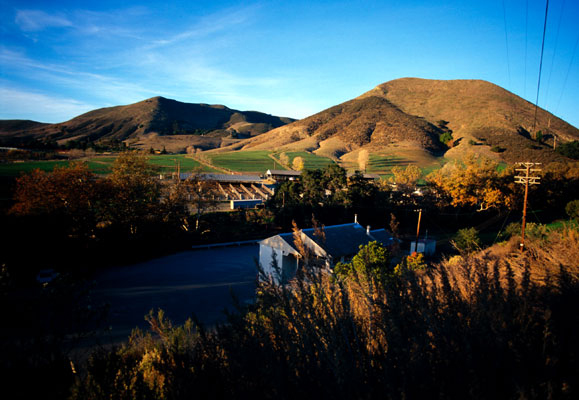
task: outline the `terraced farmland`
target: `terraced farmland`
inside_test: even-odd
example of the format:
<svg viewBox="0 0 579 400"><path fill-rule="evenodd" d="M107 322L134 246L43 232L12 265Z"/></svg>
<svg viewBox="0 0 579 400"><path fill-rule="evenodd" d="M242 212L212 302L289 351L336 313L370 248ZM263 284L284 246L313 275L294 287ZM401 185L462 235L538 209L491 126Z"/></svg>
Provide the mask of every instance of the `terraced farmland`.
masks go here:
<svg viewBox="0 0 579 400"><path fill-rule="evenodd" d="M207 156L210 160L212 164L218 167L240 172L246 172L263 173L268 169L284 169L276 162L274 166L274 160L269 157L270 151L236 151L238 152L208 154Z"/></svg>
<svg viewBox="0 0 579 400"><path fill-rule="evenodd" d="M301 151L303 152L286 152L286 154L290 160L290 165L297 156L304 158L305 169L322 169L328 165L335 162L329 158L321 156L312 153Z"/></svg>

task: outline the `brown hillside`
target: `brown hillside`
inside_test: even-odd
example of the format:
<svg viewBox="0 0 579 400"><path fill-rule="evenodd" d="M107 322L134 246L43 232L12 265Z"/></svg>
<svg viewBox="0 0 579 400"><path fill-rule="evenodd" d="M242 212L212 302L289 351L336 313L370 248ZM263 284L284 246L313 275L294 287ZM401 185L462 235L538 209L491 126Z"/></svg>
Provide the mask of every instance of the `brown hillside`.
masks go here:
<svg viewBox="0 0 579 400"><path fill-rule="evenodd" d="M233 145L228 149L267 149L312 151L325 156L338 157L362 147L367 148L371 151L394 154L404 149L405 154L414 152L424 155L424 150L434 155L440 155L443 148L437 139L444 126L452 131L455 146L445 153L445 157L459 157L468 152L477 152L509 162L532 160L541 162L564 161L564 157L553 151L555 137L559 143L579 139L579 130L544 110L538 109L536 131L541 130L544 138L543 143L536 143L532 129L535 109L534 105L502 88L489 82L478 80L452 80L448 81L411 78L403 78L384 83L357 98L326 110L307 118L279 128L259 137L249 139ZM345 157L355 158L355 152Z"/></svg>
<svg viewBox="0 0 579 400"><path fill-rule="evenodd" d="M537 122L535 131L541 130L545 138L545 144L540 145L531 140L535 106L527 101L496 85L482 80L430 80L414 78L402 78L385 83L359 97L364 98L379 96L389 100L406 113L423 117L436 125L440 120L447 121L455 139L459 139L460 145L450 151L449 156L468 149L485 150L493 146L501 147L500 157L510 162L526 160L549 161L563 159L552 150L554 135L559 142L566 141L579 140L579 130L548 112L539 108L537 114ZM480 143L481 147L468 145L470 140Z"/></svg>
<svg viewBox="0 0 579 400"><path fill-rule="evenodd" d="M307 118L276 129L264 135L237 144L234 148L253 149L265 149L278 148L290 150L306 150L333 157L337 157L362 147L377 151L387 146L401 144L409 144L436 153L441 153L442 147L437 136L442 132L439 128L422 119L405 113L385 98L378 96L370 96L363 98L355 99L333 107Z"/></svg>
<svg viewBox="0 0 579 400"><path fill-rule="evenodd" d="M255 136L293 121L292 119L273 116L263 113L238 111L219 105L196 104L184 103L160 97L156 97L129 105L104 108L88 112L63 123L53 124L42 124L31 122L27 124L4 121L0 125L0 136L5 143L34 138L42 140L55 140L61 143L71 140L94 142L114 140L122 141L129 140L137 145L141 142L150 142L150 135L159 143L163 144L165 136L167 143L178 142L185 147L188 142L201 147L214 147L222 142L216 138L231 137L235 139ZM178 140L168 138L178 136Z"/></svg>

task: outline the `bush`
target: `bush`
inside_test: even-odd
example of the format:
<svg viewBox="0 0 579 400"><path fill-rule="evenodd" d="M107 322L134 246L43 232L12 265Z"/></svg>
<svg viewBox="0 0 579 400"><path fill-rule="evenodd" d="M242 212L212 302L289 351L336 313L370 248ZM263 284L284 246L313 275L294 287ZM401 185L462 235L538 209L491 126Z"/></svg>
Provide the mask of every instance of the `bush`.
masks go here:
<svg viewBox="0 0 579 400"><path fill-rule="evenodd" d="M566 143L562 143L558 145L556 151L560 154L564 156L575 160L579 160L579 141L573 141Z"/></svg>
<svg viewBox="0 0 579 400"><path fill-rule="evenodd" d="M505 149L499 146L495 145L490 148L491 151L496 153L500 153L505 151Z"/></svg>
<svg viewBox="0 0 579 400"><path fill-rule="evenodd" d="M548 234L548 228L546 225L530 222L526 224L525 234L527 238L540 239L545 238ZM501 234L502 238L507 239L514 236L521 235L522 227L520 223L510 223Z"/></svg>
<svg viewBox="0 0 579 400"><path fill-rule="evenodd" d="M452 141L453 137L451 132L450 132L447 131L441 134L440 134L439 138L440 142L446 145L448 145L448 143Z"/></svg>
<svg viewBox="0 0 579 400"><path fill-rule="evenodd" d="M572 219L578 222L579 222L579 200L573 200L566 204L565 210L568 216Z"/></svg>
<svg viewBox="0 0 579 400"><path fill-rule="evenodd" d="M479 232L474 227L468 228L460 229L455 236L451 244L460 251L471 252L480 248L481 243L478 234Z"/></svg>

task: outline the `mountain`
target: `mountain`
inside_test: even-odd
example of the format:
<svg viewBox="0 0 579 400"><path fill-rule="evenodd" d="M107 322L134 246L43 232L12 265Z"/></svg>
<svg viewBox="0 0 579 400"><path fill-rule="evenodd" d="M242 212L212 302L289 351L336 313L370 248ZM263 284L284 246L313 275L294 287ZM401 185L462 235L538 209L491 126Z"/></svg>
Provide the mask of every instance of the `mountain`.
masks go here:
<svg viewBox="0 0 579 400"><path fill-rule="evenodd" d="M366 148L372 152L415 154L421 156L434 156L459 157L466 152L473 151L510 162L531 160L544 162L565 159L552 149L555 139L560 143L579 139L579 130L544 110L538 109L535 133L532 132L535 110L535 105L492 83L480 80L432 80L413 78L402 78L382 84L354 99L330 108L312 116L275 129L263 135L234 144L230 149L258 149L273 148L292 151L305 150L336 158L352 158L360 148ZM452 133L452 139L446 147L438 140L446 132ZM533 140L540 129L544 140L540 143Z"/></svg>
<svg viewBox="0 0 579 400"><path fill-rule="evenodd" d="M174 145L178 142L180 146L193 145L205 148L217 147L223 142L234 142L238 139L252 137L294 121L293 119L274 116L254 111L239 111L220 105L194 104L181 102L161 97L156 97L133 104L99 109L78 116L66 122L54 124L44 124L31 121L20 121L10 120L0 121L0 143L13 145L33 140L48 141L55 141L61 144L71 140L104 143L114 141L128 141L134 145L143 147L150 143Z"/></svg>

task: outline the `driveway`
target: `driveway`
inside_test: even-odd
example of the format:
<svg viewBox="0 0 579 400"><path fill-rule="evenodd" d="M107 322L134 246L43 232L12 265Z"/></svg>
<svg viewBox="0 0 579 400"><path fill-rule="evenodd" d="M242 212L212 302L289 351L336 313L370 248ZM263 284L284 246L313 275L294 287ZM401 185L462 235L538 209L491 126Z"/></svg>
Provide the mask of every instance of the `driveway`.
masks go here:
<svg viewBox="0 0 579 400"><path fill-rule="evenodd" d="M253 302L255 293L256 265L259 249L258 245L246 245L183 252L134 265L112 268L98 274L95 278L95 284L92 294L94 305L109 304L107 341L115 343L126 340L132 329L136 327L147 329L148 325L144 318L151 309L163 309L166 316L176 324L181 324L194 313L207 327L225 319L223 312L226 308L233 311L232 291L242 304Z"/></svg>

